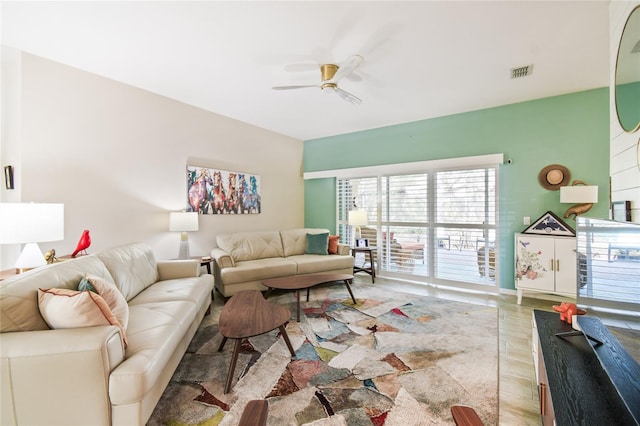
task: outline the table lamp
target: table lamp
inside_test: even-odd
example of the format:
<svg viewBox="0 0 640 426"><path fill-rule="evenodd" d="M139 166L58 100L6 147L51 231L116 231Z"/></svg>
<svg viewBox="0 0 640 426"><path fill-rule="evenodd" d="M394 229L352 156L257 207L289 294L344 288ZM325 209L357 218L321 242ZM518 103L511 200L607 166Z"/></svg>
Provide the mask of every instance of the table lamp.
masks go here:
<svg viewBox="0 0 640 426"><path fill-rule="evenodd" d="M571 185L560 187L560 203L578 203L566 210L564 217L567 218L573 214L575 219L578 215L585 213L591 209L594 203L597 203L598 199L598 186L588 185L585 181L575 180Z"/></svg>
<svg viewBox="0 0 640 426"><path fill-rule="evenodd" d="M355 238L357 239L361 238L361 229L360 227L368 224L367 212L362 210L350 210L348 216L348 224L355 227Z"/></svg>
<svg viewBox="0 0 640 426"><path fill-rule="evenodd" d="M53 203L0 203L0 244L25 244L15 264L16 272L20 273L26 270L46 265L46 260L37 243L40 242L59 241L64 239L64 205Z"/></svg>
<svg viewBox="0 0 640 426"><path fill-rule="evenodd" d="M187 232L198 231L198 213L194 212L170 212L170 219L169 230L174 231L181 232L180 244L178 258L181 259L190 259L190 253L188 237Z"/></svg>

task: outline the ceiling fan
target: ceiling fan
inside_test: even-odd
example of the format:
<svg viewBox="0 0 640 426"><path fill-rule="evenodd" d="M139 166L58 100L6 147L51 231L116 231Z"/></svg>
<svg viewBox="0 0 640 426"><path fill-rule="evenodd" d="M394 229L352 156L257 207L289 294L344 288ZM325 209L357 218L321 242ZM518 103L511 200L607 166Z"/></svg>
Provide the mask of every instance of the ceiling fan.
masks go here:
<svg viewBox="0 0 640 426"><path fill-rule="evenodd" d="M321 76L321 82L317 84L285 86L278 86L271 88L274 90L285 90L316 87L321 89L325 93L335 93L343 99L354 104L361 104L362 100L356 96L338 87L338 81L350 74L362 63L363 57L359 55L353 55L340 65L332 64L324 64L320 66Z"/></svg>

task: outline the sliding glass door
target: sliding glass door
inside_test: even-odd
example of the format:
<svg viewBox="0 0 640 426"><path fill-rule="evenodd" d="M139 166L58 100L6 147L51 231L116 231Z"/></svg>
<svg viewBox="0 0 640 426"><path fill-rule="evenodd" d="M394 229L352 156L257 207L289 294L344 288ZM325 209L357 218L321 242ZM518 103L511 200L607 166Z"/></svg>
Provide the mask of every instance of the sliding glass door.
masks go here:
<svg viewBox="0 0 640 426"><path fill-rule="evenodd" d="M495 166L460 170L436 170L409 174L343 179L337 180L339 234L343 243L354 244L354 228L348 225L348 214L351 209L367 211L368 224L361 227L362 238L368 238L369 244L377 248L377 271L382 275L445 285L496 287L496 172Z"/></svg>

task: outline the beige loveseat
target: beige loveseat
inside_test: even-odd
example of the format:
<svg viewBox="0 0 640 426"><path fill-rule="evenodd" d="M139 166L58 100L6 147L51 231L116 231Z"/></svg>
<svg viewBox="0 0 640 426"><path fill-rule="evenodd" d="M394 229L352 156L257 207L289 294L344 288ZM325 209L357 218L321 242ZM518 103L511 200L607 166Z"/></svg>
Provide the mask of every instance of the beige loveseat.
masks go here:
<svg viewBox="0 0 640 426"><path fill-rule="evenodd" d="M307 234L321 234L330 232L325 229L298 228L280 231L266 231L246 232L218 235L216 240L218 247L211 250L214 266L215 287L225 297L229 297L242 290L267 290L260 282L270 278L321 273L353 274L354 259L350 254L349 246L338 243L337 254L307 254Z"/></svg>
<svg viewBox="0 0 640 426"><path fill-rule="evenodd" d="M133 244L45 266L0 282L0 304L1 404L0 425L145 425L210 305L214 278L208 274L200 275L199 261L156 261L150 247L145 244ZM79 282L87 274L123 295L122 303L128 310L128 325L125 332L128 345L125 349L120 329L112 324L78 328L50 329L39 310L39 288L76 289Z"/></svg>

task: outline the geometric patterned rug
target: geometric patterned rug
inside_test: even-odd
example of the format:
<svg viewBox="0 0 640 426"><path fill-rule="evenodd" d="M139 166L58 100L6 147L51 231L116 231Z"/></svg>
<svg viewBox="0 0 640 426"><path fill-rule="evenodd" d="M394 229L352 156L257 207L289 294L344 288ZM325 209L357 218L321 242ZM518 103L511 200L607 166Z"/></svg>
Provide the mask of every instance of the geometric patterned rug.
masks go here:
<svg viewBox="0 0 640 426"><path fill-rule="evenodd" d="M220 307L205 318L150 418L148 425L237 425L245 405L252 399L266 399L269 404L268 425L401 425L454 424L449 410L452 405L468 405L473 407L486 425L498 423L498 312L495 308L383 290L370 286L353 287L358 304L354 305L342 283L311 288L310 302L303 302L300 322L295 321L295 299L292 292L276 293L269 301L287 306L293 315L286 328L296 354L293 359L277 330L244 341L229 394L223 391L233 347L231 340L220 354L217 349L221 339L217 324Z"/></svg>

